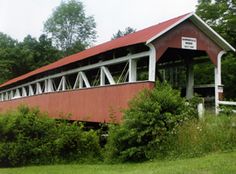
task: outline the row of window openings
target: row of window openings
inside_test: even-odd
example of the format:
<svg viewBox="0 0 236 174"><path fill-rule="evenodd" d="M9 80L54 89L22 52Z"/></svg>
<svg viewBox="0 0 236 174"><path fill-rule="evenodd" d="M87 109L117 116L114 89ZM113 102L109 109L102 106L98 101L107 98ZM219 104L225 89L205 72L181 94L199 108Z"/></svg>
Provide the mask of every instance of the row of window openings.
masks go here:
<svg viewBox="0 0 236 174"><path fill-rule="evenodd" d="M91 70L86 72L81 72L60 77L49 79L32 84L22 87L9 91L0 94L0 101L2 101L20 98L45 93L52 92L69 90L73 89L86 88L106 85L115 84L125 83L130 81L129 78L129 68L128 63L124 63L123 66L122 71L116 71L110 72L106 67L95 70ZM141 81L148 80L148 68L145 64L145 66L137 66L137 69L135 73L136 77L135 81ZM109 73L114 81L114 83L110 82ZM101 75L103 72L103 80L101 80Z"/></svg>

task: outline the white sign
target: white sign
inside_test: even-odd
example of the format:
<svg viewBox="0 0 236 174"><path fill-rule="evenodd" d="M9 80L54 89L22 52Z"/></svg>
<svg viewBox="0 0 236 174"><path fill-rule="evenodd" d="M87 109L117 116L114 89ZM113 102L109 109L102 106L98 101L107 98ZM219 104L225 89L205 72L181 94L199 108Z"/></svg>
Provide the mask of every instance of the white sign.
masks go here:
<svg viewBox="0 0 236 174"><path fill-rule="evenodd" d="M195 38L186 37L182 37L182 49L187 49L196 50L197 48L197 39Z"/></svg>

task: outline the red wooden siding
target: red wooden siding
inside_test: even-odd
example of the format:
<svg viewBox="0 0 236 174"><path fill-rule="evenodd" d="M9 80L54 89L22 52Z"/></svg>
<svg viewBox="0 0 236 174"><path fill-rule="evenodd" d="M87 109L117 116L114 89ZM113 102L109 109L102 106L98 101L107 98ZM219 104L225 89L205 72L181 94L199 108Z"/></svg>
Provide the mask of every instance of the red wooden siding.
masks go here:
<svg viewBox="0 0 236 174"><path fill-rule="evenodd" d="M157 55L157 61L167 49L168 48L181 48L181 37L189 37L196 38L197 40L197 50L206 51L206 52L209 56L210 60L211 58L212 63L216 65L217 61L217 56L218 54L222 49L207 36L190 21L185 21L179 25L157 39L153 42L154 45L156 49Z"/></svg>
<svg viewBox="0 0 236 174"><path fill-rule="evenodd" d="M9 109L15 108L22 104L26 104L32 107L39 107L40 110L48 112L49 116L55 118L59 118L64 117L69 114L71 115L70 120L75 120L95 122L107 122L111 121L110 116L111 111L115 113L116 118L119 123L122 117L121 109L127 108L129 100L134 97L137 93L145 88L150 89L154 87L154 83L150 82L136 82L138 83L116 85L99 87L91 88L76 90L72 90L61 92L56 92L44 94L33 96L7 101L1 102L0 107L0 112L3 112Z"/></svg>

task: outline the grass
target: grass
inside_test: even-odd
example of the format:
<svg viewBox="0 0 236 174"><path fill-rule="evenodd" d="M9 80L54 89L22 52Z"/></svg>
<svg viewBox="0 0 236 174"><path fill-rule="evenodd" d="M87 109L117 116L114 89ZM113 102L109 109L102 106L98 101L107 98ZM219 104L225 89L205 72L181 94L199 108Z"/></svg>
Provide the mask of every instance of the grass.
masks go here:
<svg viewBox="0 0 236 174"><path fill-rule="evenodd" d="M188 173L195 174L232 174L236 173L236 151L232 152L224 153L216 153L208 155L204 157L186 159L182 159L171 161L156 161L143 163L129 164L116 164L112 165L106 164L101 164L87 165L83 164L65 165L40 166L25 167L19 168L0 169L0 174L84 174L82 173L91 174L121 174L119 173L126 174L156 174L154 173L161 174L190 174Z"/></svg>

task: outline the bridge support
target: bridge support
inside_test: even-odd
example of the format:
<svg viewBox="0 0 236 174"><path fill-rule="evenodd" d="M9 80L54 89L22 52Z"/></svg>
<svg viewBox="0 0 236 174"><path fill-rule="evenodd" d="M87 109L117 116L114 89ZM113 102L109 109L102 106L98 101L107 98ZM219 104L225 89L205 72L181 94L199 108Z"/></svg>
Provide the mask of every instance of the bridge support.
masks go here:
<svg viewBox="0 0 236 174"><path fill-rule="evenodd" d="M220 97L219 97L223 92L221 77L221 59L224 54L225 54L225 50L224 52L223 50L219 52L217 56L217 65L215 67L215 72L214 70L215 74L214 72L215 76L215 113L218 114L219 114L219 103Z"/></svg>

